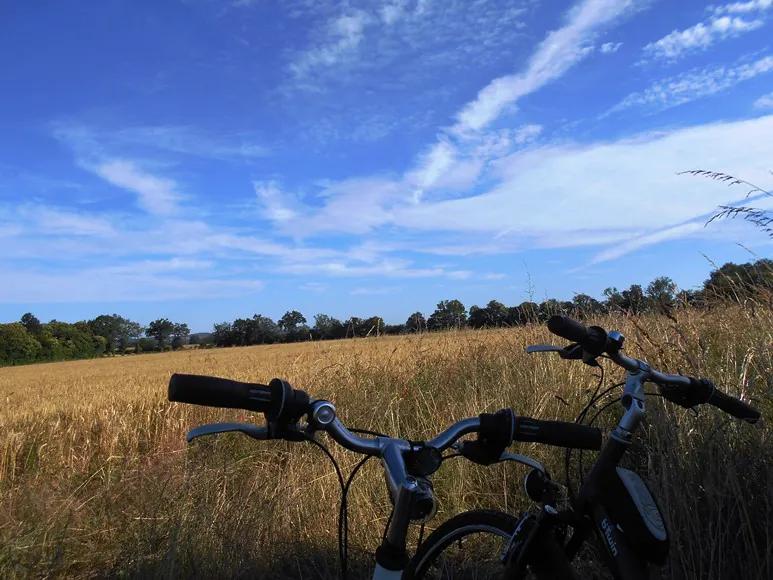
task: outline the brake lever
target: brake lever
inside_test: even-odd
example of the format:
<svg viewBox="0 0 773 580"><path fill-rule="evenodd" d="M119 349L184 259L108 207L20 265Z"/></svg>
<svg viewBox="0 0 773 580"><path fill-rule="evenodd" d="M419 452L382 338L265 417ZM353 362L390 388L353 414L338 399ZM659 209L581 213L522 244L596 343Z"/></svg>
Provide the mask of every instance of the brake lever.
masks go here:
<svg viewBox="0 0 773 580"><path fill-rule="evenodd" d="M557 352L562 359L569 360L580 360L590 366L598 367L599 365L594 356L584 350L582 346L578 343L573 343L565 347L560 347L553 345L540 344L528 346L525 353L553 352Z"/></svg>
<svg viewBox="0 0 773 580"><path fill-rule="evenodd" d="M527 354L543 352L556 352L561 353L565 348L553 345L543 344L533 345L527 346L525 350Z"/></svg>
<svg viewBox="0 0 773 580"><path fill-rule="evenodd" d="M562 359L579 360L583 360L583 350L580 344L574 343L565 347L561 347L553 345L541 344L533 345L526 347L526 353L557 352Z"/></svg>
<svg viewBox="0 0 773 580"><path fill-rule="evenodd" d="M194 439L204 436L229 432L240 432L256 440L265 440L269 438L268 428L262 426L258 426L245 423L225 423L219 423L209 424L197 427L189 431L186 435L186 439L189 443Z"/></svg>

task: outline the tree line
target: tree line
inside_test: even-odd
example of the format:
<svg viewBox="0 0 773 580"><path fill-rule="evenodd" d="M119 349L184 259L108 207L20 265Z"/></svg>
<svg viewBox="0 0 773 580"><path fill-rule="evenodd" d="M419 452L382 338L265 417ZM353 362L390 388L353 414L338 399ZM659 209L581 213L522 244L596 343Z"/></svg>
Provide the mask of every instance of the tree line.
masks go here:
<svg viewBox="0 0 773 580"><path fill-rule="evenodd" d="M744 264L728 263L712 271L700 290L677 290L676 284L668 277L658 277L645 287L635 284L621 291L614 287L607 288L600 300L586 294L578 294L570 301L547 299L538 303L530 299L512 307L493 299L484 306L473 305L467 309L459 299L442 300L429 316L414 311L403 324L386 324L379 315L366 318L352 317L343 321L325 314L316 314L311 323L297 310L287 311L277 322L261 314L215 324L211 333L191 334L188 325L164 318L153 321L146 327L115 314L98 316L94 319L71 324L54 320L43 324L31 313L25 314L18 323L0 324L0 365L8 365L98 357L106 354L152 352L178 349L188 344L210 347L242 346L311 340L327 340L445 330L464 327L475 328L513 326L543 322L553 314L565 314L581 319L609 313L643 314L648 313L668 313L676 308L706 308L719 301L743 302L764 297L768 306L773 293L773 260L762 259Z"/></svg>
<svg viewBox="0 0 773 580"><path fill-rule="evenodd" d="M9 365L91 358L99 357L105 354L151 352L175 349L187 342L190 334L187 324L172 322L165 318L151 322L147 327L116 314L99 316L92 320L69 323L53 320L44 324L31 313L25 313L19 322L0 324L0 365Z"/></svg>

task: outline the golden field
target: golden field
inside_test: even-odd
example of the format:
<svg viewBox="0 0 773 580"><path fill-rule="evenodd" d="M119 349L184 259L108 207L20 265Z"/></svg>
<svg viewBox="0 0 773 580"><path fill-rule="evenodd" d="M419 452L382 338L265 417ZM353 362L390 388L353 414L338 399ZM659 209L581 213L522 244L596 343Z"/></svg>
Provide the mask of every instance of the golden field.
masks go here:
<svg viewBox="0 0 773 580"><path fill-rule="evenodd" d="M416 439L431 437L455 420L508 406L521 415L573 420L597 385L597 370L548 355L525 355L529 343L553 341L543 326L509 329L155 354L0 369L0 577L136 578L337 578L338 570L336 541L339 488L331 464L318 449L306 443L256 442L234 434L187 447L185 431L204 422L236 419L262 421L262 416L168 403L165 395L172 372L201 373L260 383L281 376L314 397L332 400L345 424ZM671 531L671 558L663 578L773 578L773 450L770 424L746 425L706 406L698 416L651 398L647 425L641 432L642 449L629 459L659 498ZM744 394L770 418L773 356L773 314L769 310L729 308L706 312L680 311L673 320L665 317L605 317L593 322L625 332L629 354L641 356L661 370L714 378L722 389L736 396ZM433 478L441 508L428 530L459 511L474 507L498 507L515 513L530 506L522 491L524 468L511 465L482 468L459 459L446 463ZM350 556L355 577L365 578L389 512L383 477L377 461L369 462L355 481L350 496ZM560 449L522 444L516 449L545 463L557 479L563 480L563 454ZM342 450L321 434L347 473L360 457ZM592 550L585 550L583 570L595 577ZM612 426L618 413L616 405L601 417L602 426ZM607 382L620 380L623 372L607 364Z"/></svg>

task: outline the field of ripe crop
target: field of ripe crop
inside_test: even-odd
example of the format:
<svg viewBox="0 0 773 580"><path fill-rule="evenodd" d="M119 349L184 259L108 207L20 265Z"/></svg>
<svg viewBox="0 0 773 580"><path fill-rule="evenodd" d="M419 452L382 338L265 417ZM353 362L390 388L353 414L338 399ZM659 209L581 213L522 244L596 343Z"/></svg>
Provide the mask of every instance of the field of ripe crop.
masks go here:
<svg viewBox="0 0 773 580"><path fill-rule="evenodd" d="M510 329L156 354L0 369L0 577L241 578L337 578L338 481L327 457L309 443L257 442L233 434L187 447L184 432L201 423L228 419L263 420L249 413L167 403L166 386L172 372L201 373L260 383L279 376L316 397L332 400L345 424L418 439L433 436L454 420L509 406L522 415L573 420L597 385L597 371L580 363L523 353L527 344L552 341L545 328L533 326ZM767 421L751 427L706 406L698 416L652 397L641 448L630 460L658 497L671 530L671 558L663 578L773 578L773 433ZM596 322L625 332L629 354L642 356L660 370L714 378L724 391L751 399L769 420L773 411L773 312L727 308L710 312L680 311L675 319L607 317ZM441 508L428 530L457 512L473 507L499 507L514 512L530 506L522 491L523 468L511 465L482 468L457 459L444 465L434 478ZM355 577L364 577L390 511L383 478L377 461L369 462L355 480L350 497L350 554ZM562 450L523 444L516 450L532 455L563 480ZM330 442L330 449L347 473L359 458ZM621 370L607 364L607 383L621 379ZM608 427L619 414L614 406L599 421ZM593 568L591 552L585 552L585 570Z"/></svg>

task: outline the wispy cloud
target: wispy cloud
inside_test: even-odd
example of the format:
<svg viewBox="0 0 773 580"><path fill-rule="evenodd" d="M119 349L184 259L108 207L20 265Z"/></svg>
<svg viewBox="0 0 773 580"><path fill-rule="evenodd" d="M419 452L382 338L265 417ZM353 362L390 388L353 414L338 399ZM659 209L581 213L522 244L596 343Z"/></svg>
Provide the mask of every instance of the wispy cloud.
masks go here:
<svg viewBox="0 0 773 580"><path fill-rule="evenodd" d="M739 36L757 29L765 25L762 19L745 20L741 17L715 16L704 22L701 22L684 30L675 30L657 41L647 44L643 50L645 60L663 60L673 62L693 52L704 50L721 41Z"/></svg>
<svg viewBox="0 0 773 580"><path fill-rule="evenodd" d="M274 181L266 182L255 181L253 184L259 203L264 209L264 216L271 221L279 223L284 223L296 217L297 213L288 204L290 196L281 190L278 183Z"/></svg>
<svg viewBox="0 0 773 580"><path fill-rule="evenodd" d="M214 261L175 257L167 260L147 260L112 266L98 269L100 272L106 275L142 275L167 273L175 271L199 271L213 268L216 264Z"/></svg>
<svg viewBox="0 0 773 580"><path fill-rule="evenodd" d="M324 293L328 290L330 286L326 283L316 282L308 282L300 286L300 289L312 292L320 293Z"/></svg>
<svg viewBox="0 0 773 580"><path fill-rule="evenodd" d="M773 8L773 0L750 0L745 2L735 2L713 7L714 13L718 15L725 14L746 14L758 11L764 11Z"/></svg>
<svg viewBox="0 0 773 580"><path fill-rule="evenodd" d="M102 141L126 145L132 145L148 149L156 149L205 158L226 160L247 161L268 156L271 152L269 148L256 142L255 137L248 134L209 135L192 127L168 126L137 126L109 132L105 131L99 136Z"/></svg>
<svg viewBox="0 0 773 580"><path fill-rule="evenodd" d="M204 298L245 296L260 291L265 284L260 280L233 277L223 278L200 276L185 277L153 272L129 271L122 273L107 273L102 269L85 269L56 272L50 270L42 271L29 268L16 269L14 276L0 277L0 303L11 304L53 303L123 302L128 301L136 302ZM144 289L138 293L137 288Z"/></svg>
<svg viewBox="0 0 773 580"><path fill-rule="evenodd" d="M355 296L380 295L386 295L394 293L400 291L402 288L393 286L388 287L363 287L352 290L349 294Z"/></svg>
<svg viewBox="0 0 773 580"><path fill-rule="evenodd" d="M534 92L562 75L592 52L594 38L608 25L643 4L634 0L583 0L569 12L564 26L549 33L532 55L525 71L521 73L497 78L480 91L476 99L465 106L458 114L452 132L461 135L482 129L494 120L507 108L513 105L522 97Z"/></svg>
<svg viewBox="0 0 773 580"><path fill-rule="evenodd" d="M764 95L757 99L754 103L754 108L765 109L773 109L773 91L770 94Z"/></svg>
<svg viewBox="0 0 773 580"><path fill-rule="evenodd" d="M134 162L126 160L111 160L92 166L85 165L87 168L113 185L136 194L138 204L143 210L152 215L166 216L178 213L178 203L182 197L174 180L156 176L141 170Z"/></svg>
<svg viewBox="0 0 773 580"><path fill-rule="evenodd" d="M472 273L465 270L453 270L437 267L430 268L414 267L412 260L400 259L391 259L387 258L377 263L364 266L353 265L344 261L322 262L313 262L283 265L278 269L283 272L297 275L320 274L333 277L360 278L378 277L389 278L424 278L445 277L458 280L468 278Z"/></svg>
<svg viewBox="0 0 773 580"><path fill-rule="evenodd" d="M40 233L46 235L103 236L109 236L115 233L114 227L108 220L98 216L66 210L38 205L25 205L18 209L20 217L32 221Z"/></svg>
<svg viewBox="0 0 773 580"><path fill-rule="evenodd" d="M741 64L731 68L723 67L696 69L658 81L644 91L630 94L608 112L611 113L634 107L642 107L652 110L658 111L677 106L708 96L726 91L738 84L756 77L773 71L773 56L766 56L754 62Z"/></svg>
<svg viewBox="0 0 773 580"><path fill-rule="evenodd" d="M300 54L290 65L290 70L296 78L303 79L316 69L329 67L337 64L353 55L364 36L365 27L372 21L370 15L360 9L338 16L328 22L326 29L315 43L313 47Z"/></svg>
<svg viewBox="0 0 773 580"><path fill-rule="evenodd" d="M59 121L53 124L53 133L55 137L65 142L81 156L108 155L129 157L147 155L150 151L156 154L160 152L228 161L251 161L270 155L270 149L259 143L255 135L248 132L240 133L210 134L202 130L189 126L157 125L115 126L115 123L102 126L97 126L71 121Z"/></svg>
<svg viewBox="0 0 773 580"><path fill-rule="evenodd" d="M599 253L590 261L590 265L595 265L600 263L617 259L643 248L670 240L683 238L693 234L699 231L703 228L703 224L695 223L687 223L665 229L652 233L643 236L635 237L622 243L616 244L612 247Z"/></svg>
<svg viewBox="0 0 773 580"><path fill-rule="evenodd" d="M608 42L601 45L600 50L601 54L610 54L618 51L622 47L623 43L621 42L613 43L615 42Z"/></svg>

